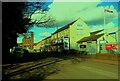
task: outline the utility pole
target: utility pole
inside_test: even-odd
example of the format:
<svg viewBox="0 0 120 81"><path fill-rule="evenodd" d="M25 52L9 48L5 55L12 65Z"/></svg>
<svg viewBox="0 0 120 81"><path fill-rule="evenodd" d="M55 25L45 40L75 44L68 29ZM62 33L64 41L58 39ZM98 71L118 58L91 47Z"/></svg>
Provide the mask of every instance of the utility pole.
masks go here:
<svg viewBox="0 0 120 81"><path fill-rule="evenodd" d="M106 31L105 26L106 22L105 19L106 21L105 16L106 16L105 13L105 6L103 7L104 9L104 23L103 21L104 25L103 23L104 27L103 25L104 29L104 40L106 40Z"/></svg>

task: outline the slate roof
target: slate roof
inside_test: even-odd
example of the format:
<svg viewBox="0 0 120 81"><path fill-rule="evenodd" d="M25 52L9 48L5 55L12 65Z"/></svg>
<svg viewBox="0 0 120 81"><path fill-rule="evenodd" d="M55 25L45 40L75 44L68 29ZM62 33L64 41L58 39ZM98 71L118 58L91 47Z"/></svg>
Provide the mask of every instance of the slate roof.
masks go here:
<svg viewBox="0 0 120 81"><path fill-rule="evenodd" d="M105 29L100 29L102 30L93 31L95 32L90 32L90 35L94 35L104 30Z"/></svg>
<svg viewBox="0 0 120 81"><path fill-rule="evenodd" d="M78 41L77 43L89 41L95 41L99 38L105 34L100 34L98 35L94 35L85 37Z"/></svg>
<svg viewBox="0 0 120 81"><path fill-rule="evenodd" d="M53 35L57 33L66 29L69 28L70 24L71 25L79 19L77 19L72 22L59 29L53 33Z"/></svg>

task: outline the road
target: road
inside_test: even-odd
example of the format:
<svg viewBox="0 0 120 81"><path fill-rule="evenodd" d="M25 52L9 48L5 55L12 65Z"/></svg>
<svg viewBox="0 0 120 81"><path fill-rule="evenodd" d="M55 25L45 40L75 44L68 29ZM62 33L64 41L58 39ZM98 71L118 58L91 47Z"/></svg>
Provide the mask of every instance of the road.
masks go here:
<svg viewBox="0 0 120 81"><path fill-rule="evenodd" d="M62 63L61 61L61 63L62 67L61 65L60 71L59 73L48 76L46 79L118 79L118 65L115 64L105 63L98 61L100 62L93 60L87 60L82 62L81 62L73 64L73 63L70 62L72 61L67 61Z"/></svg>
<svg viewBox="0 0 120 81"><path fill-rule="evenodd" d="M9 65L4 66L3 74L9 74L9 78L12 79L42 79L40 78L45 79L118 79L118 66L117 61L113 62L112 61L106 62L105 62L101 60L89 59L85 60L80 58L71 58L64 60L63 60L59 62L53 62L52 64L45 66L45 65L44 61L48 63L53 61L57 58L46 58L48 59L34 61L22 63L16 64L15 65L11 67L6 67ZM50 61L48 62L46 61ZM41 64L42 62L42 66Z"/></svg>

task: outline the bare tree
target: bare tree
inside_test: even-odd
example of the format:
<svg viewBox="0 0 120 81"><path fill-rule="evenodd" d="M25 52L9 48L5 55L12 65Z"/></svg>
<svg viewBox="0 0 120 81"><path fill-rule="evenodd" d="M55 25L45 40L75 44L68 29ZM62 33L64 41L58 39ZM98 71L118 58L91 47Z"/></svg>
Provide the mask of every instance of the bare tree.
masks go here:
<svg viewBox="0 0 120 81"><path fill-rule="evenodd" d="M3 56L2 54L3 58L3 62L6 63L4 62L8 62L13 59L11 59L11 55L9 53L9 49L16 45L17 45L17 40L18 34L26 33L29 28L34 25L38 25L38 26L42 25L42 27L45 26L50 26L51 23L53 23L53 18L52 20L51 16L48 16L45 11L47 11L45 6L44 8L43 6L47 3L43 2L33 2L35 3L29 2L13 2L9 3L5 2L6 3L2 3L2 18L3 16L2 23L3 21L2 26L3 26L2 31L3 29L2 35L2 39L3 43L2 41L3 47L2 45L3 51L2 50ZM43 16L40 15L40 19L39 17L38 19L33 21L33 19L32 19L35 14L43 14Z"/></svg>
<svg viewBox="0 0 120 81"><path fill-rule="evenodd" d="M36 2L32 3L28 2L30 3L26 3L26 9L24 9L23 14L24 14L24 18L29 20L29 23L26 25L27 27L28 28L34 25L36 25L38 27L53 27L54 25L54 23L55 19L50 16L47 12L47 8L42 7L47 3L45 2ZM37 18L36 19L33 17L37 16Z"/></svg>

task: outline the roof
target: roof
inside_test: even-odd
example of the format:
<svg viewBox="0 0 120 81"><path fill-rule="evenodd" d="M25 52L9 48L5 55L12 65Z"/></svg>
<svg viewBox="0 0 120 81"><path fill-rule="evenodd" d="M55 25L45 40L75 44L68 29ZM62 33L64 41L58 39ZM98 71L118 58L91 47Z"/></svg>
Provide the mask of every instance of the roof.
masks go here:
<svg viewBox="0 0 120 81"><path fill-rule="evenodd" d="M111 32L108 34L116 34L116 32Z"/></svg>
<svg viewBox="0 0 120 81"><path fill-rule="evenodd" d="M47 39L51 37L52 36L49 36L45 38L38 42L39 43L42 41Z"/></svg>
<svg viewBox="0 0 120 81"><path fill-rule="evenodd" d="M100 34L98 35L94 35L82 38L82 39L77 42L77 43L89 41L94 41L98 39L99 38L105 34Z"/></svg>
<svg viewBox="0 0 120 81"><path fill-rule="evenodd" d="M100 29L102 30L93 31L95 32L90 32L91 35L94 35L104 30L105 29Z"/></svg>
<svg viewBox="0 0 120 81"><path fill-rule="evenodd" d="M79 19L77 19L72 22L59 29L52 34L55 34L68 28L69 28L69 25L71 25Z"/></svg>
<svg viewBox="0 0 120 81"><path fill-rule="evenodd" d="M44 39L42 40L45 40L51 37L52 36L49 36Z"/></svg>

